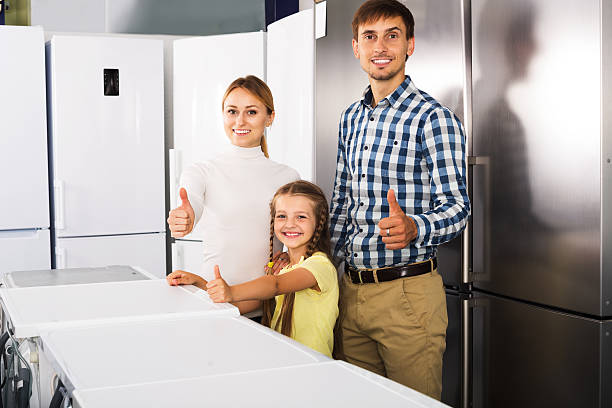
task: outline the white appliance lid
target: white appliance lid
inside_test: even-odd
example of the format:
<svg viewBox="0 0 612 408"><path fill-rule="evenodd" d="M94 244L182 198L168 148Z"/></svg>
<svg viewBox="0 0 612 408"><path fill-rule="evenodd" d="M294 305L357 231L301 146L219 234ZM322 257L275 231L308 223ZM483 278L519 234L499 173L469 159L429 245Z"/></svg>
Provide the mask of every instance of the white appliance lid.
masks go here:
<svg viewBox="0 0 612 408"><path fill-rule="evenodd" d="M245 373L195 378L178 381L160 382L117 387L81 390L76 390L73 396L82 408L115 407L174 407L178 405L184 408L194 408L204 406L235 406L264 407L289 406L293 407L340 406L363 407L446 407L448 406L409 388L344 362L334 361L325 363L263 370Z"/></svg>
<svg viewBox="0 0 612 408"><path fill-rule="evenodd" d="M55 367L60 378L69 390L120 386L150 382L185 379L198 377L308 364L326 361L330 359L268 328L242 317L208 316L159 321L143 321L110 325L53 330L41 335L42 350Z"/></svg>
<svg viewBox="0 0 612 408"><path fill-rule="evenodd" d="M108 265L110 266L97 267L31 270L6 272L2 274L2 284L10 288L20 287L51 286L74 284L128 281L156 279L153 275L140 268L126 265Z"/></svg>
<svg viewBox="0 0 612 408"><path fill-rule="evenodd" d="M200 290L192 291L184 287L170 287L164 279L153 280L131 281L20 288L0 288L0 299L11 323L16 337L38 337L43 330L58 327L104 324L121 321L156 320L180 316L218 314L235 316L239 315L238 309L229 304L216 304L211 301L206 293Z"/></svg>

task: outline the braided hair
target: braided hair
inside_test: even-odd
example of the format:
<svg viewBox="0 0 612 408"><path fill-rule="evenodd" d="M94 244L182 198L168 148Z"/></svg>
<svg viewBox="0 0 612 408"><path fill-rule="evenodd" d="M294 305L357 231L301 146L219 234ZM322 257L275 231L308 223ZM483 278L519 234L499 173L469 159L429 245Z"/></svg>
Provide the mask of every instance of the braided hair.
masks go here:
<svg viewBox="0 0 612 408"><path fill-rule="evenodd" d="M331 246L329 228L329 213L327 201L323 192L317 185L303 180L299 180L280 187L274 196L270 204L270 212L271 216L270 227L270 261L272 261L273 255L274 225L274 221L276 213L275 208L278 197L286 195L292 196L297 195L307 197L312 203L316 226L312 237L307 246L305 258L312 256L316 252L323 252L327 257L331 259ZM295 293L285 294L279 317L275 325L274 330L280 327L280 331L283 335L291 336L293 319L293 309L295 298ZM263 302L263 311L262 324L266 325L270 327L274 310L276 305L274 297Z"/></svg>

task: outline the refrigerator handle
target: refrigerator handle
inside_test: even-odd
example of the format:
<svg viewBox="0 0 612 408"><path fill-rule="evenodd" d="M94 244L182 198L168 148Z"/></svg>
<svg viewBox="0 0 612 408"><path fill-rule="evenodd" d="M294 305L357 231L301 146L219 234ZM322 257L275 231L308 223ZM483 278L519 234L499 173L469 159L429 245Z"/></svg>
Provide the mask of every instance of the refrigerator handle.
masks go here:
<svg viewBox="0 0 612 408"><path fill-rule="evenodd" d="M184 269L183 254L182 248L177 245L179 244L175 243L171 243L172 261L172 270L183 269Z"/></svg>
<svg viewBox="0 0 612 408"><path fill-rule="evenodd" d="M472 328L471 309L473 306L473 300L468 298L461 300L462 314L462 326L461 330L462 338L462 352L461 356L463 373L462 371L461 390L461 408L471 408L471 378L472 344Z"/></svg>
<svg viewBox="0 0 612 408"><path fill-rule="evenodd" d="M180 150L176 149L169 149L169 171L170 205L172 209L176 208L178 206L177 201L177 195L180 182L181 166L181 160Z"/></svg>
<svg viewBox="0 0 612 408"><path fill-rule="evenodd" d="M64 182L58 179L54 179L54 191L55 213L55 228L60 230L65 228L65 219L64 196Z"/></svg>
<svg viewBox="0 0 612 408"><path fill-rule="evenodd" d="M67 249L56 246L55 249L56 265L56 269L65 269L66 267L66 250Z"/></svg>

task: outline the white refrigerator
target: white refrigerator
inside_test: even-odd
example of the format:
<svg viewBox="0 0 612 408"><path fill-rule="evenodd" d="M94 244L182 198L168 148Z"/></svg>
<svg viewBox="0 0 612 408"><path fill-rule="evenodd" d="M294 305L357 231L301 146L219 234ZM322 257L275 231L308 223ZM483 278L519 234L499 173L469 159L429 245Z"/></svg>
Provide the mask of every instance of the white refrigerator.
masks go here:
<svg viewBox="0 0 612 408"><path fill-rule="evenodd" d="M174 146L169 155L170 196L171 208L175 208L180 201L178 197L179 181L182 171L191 164L213 158L230 145L223 128L221 101L226 88L235 78L252 74L265 80L271 89L275 105L275 120L267 134L269 153L272 160L295 168L303 179L314 181L314 48L315 42L313 9L308 9L268 25L268 33L258 32L199 37L178 40L174 42L173 104L174 108ZM197 223L192 232L181 239L176 239L172 245L172 267L200 274L203 262L203 237Z"/></svg>
<svg viewBox="0 0 612 408"><path fill-rule="evenodd" d="M146 39L54 35L47 44L47 83L48 89L52 210L52 235L54 268L91 267L118 264L139 266L157 276L165 277L164 130L163 46L162 40Z"/></svg>
<svg viewBox="0 0 612 408"><path fill-rule="evenodd" d="M44 35L41 27L3 26L0 31L0 272L34 269L47 269L51 267L48 169L44 53Z"/></svg>

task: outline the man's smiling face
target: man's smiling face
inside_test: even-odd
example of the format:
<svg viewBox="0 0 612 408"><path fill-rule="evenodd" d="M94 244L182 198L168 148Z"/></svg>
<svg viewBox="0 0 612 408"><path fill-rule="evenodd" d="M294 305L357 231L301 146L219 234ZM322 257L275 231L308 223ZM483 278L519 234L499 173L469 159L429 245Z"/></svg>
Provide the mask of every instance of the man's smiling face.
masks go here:
<svg viewBox="0 0 612 408"><path fill-rule="evenodd" d="M378 20L360 25L358 31L357 40L353 39L353 49L355 57L359 59L361 67L372 80L382 81L394 80L399 77L404 78L405 63L406 57L412 54L414 50L414 38L406 39L406 27L401 16L390 18L382 18Z"/></svg>

